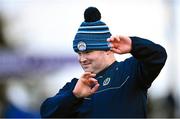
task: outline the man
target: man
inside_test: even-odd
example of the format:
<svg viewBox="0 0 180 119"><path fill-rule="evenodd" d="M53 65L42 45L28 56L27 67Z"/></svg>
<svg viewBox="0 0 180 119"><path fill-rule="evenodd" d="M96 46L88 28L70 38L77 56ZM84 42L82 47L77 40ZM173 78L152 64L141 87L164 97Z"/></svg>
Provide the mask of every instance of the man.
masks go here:
<svg viewBox="0 0 180 119"><path fill-rule="evenodd" d="M41 107L41 117L86 117L90 118L97 117L146 117L147 97L147 91L151 84L159 74L165 63L167 56L165 49L163 47L148 40L137 37L117 36L112 36L108 28L105 23L101 21L101 15L97 8L91 7L86 9L85 14L85 21L81 25L74 39L73 44L74 51L78 53L79 57L79 62L82 67L85 71L79 79L74 78L71 82L66 84L56 95L45 100ZM131 53L133 57L129 58L122 62L118 62L115 60L114 53L120 54Z"/></svg>

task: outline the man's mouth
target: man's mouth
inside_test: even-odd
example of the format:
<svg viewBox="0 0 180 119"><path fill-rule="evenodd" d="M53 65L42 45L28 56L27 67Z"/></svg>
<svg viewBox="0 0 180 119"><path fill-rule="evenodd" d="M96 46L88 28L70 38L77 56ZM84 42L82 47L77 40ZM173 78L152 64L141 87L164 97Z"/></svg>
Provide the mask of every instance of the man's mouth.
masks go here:
<svg viewBox="0 0 180 119"><path fill-rule="evenodd" d="M91 64L83 64L83 66L89 66Z"/></svg>
<svg viewBox="0 0 180 119"><path fill-rule="evenodd" d="M86 68L91 64L89 63L85 64L82 64L83 67Z"/></svg>

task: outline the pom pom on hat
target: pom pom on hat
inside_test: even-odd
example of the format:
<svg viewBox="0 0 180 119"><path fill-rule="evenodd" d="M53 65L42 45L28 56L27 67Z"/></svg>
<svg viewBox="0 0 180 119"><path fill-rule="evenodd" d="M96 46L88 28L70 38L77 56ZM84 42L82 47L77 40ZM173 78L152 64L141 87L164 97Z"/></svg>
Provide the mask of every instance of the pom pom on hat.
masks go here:
<svg viewBox="0 0 180 119"><path fill-rule="evenodd" d="M101 19L101 14L99 10L95 7L89 7L85 10L84 15L85 22L93 22L97 21Z"/></svg>
<svg viewBox="0 0 180 119"><path fill-rule="evenodd" d="M84 22L82 22L77 32L73 41L73 48L75 52L83 51L100 50L110 50L109 43L107 41L107 37L108 39L111 35L111 34L108 27L105 23L101 21L101 14L97 8L93 7L89 7L85 10L84 15Z"/></svg>

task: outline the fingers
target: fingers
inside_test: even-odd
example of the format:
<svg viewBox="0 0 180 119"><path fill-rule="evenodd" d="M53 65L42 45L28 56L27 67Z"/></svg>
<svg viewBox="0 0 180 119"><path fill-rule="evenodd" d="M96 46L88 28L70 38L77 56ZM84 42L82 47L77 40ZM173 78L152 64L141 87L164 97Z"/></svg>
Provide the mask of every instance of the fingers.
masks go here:
<svg viewBox="0 0 180 119"><path fill-rule="evenodd" d="M120 42L120 37L117 35L114 37L115 41Z"/></svg>
<svg viewBox="0 0 180 119"><path fill-rule="evenodd" d="M92 86L98 81L92 77L95 77L97 75L90 72L85 72L81 77L80 79L83 83L87 85Z"/></svg>
<svg viewBox="0 0 180 119"><path fill-rule="evenodd" d="M82 76L81 78L83 78L87 79L93 77L95 77L97 75L90 72L85 72Z"/></svg>
<svg viewBox="0 0 180 119"><path fill-rule="evenodd" d="M109 49L114 52L115 53L116 53L120 54L121 52L122 51L116 48L111 47L113 48Z"/></svg>
<svg viewBox="0 0 180 119"><path fill-rule="evenodd" d="M85 72L83 75L83 77L87 77L87 78L91 77L95 77L97 75L90 72Z"/></svg>
<svg viewBox="0 0 180 119"><path fill-rule="evenodd" d="M99 88L99 84L97 84L91 89L91 93L95 93L98 89Z"/></svg>
<svg viewBox="0 0 180 119"><path fill-rule="evenodd" d="M112 36L106 40L109 42L119 42L120 40L120 36L116 35L117 36Z"/></svg>
<svg viewBox="0 0 180 119"><path fill-rule="evenodd" d="M91 78L87 80L89 81L88 82L91 87L94 87L97 83L98 85L98 81L94 78Z"/></svg>
<svg viewBox="0 0 180 119"><path fill-rule="evenodd" d="M118 36L112 36L106 40L108 41L106 42L109 42L109 46L110 48L114 48L118 47L118 46L120 42L120 37Z"/></svg>
<svg viewBox="0 0 180 119"><path fill-rule="evenodd" d="M94 78L89 78L89 81L94 82L99 82Z"/></svg>
<svg viewBox="0 0 180 119"><path fill-rule="evenodd" d="M95 93L98 89L100 85L96 79L92 78L91 79L93 82L94 83L91 89L91 93Z"/></svg>

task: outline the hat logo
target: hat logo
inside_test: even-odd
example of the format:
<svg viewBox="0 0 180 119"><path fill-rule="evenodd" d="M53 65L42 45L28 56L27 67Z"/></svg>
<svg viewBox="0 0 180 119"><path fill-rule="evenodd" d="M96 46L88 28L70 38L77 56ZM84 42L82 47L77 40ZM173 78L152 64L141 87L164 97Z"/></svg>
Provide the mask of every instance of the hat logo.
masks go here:
<svg viewBox="0 0 180 119"><path fill-rule="evenodd" d="M86 46L85 42L80 41L77 46L78 50L81 51L85 51L86 50Z"/></svg>

